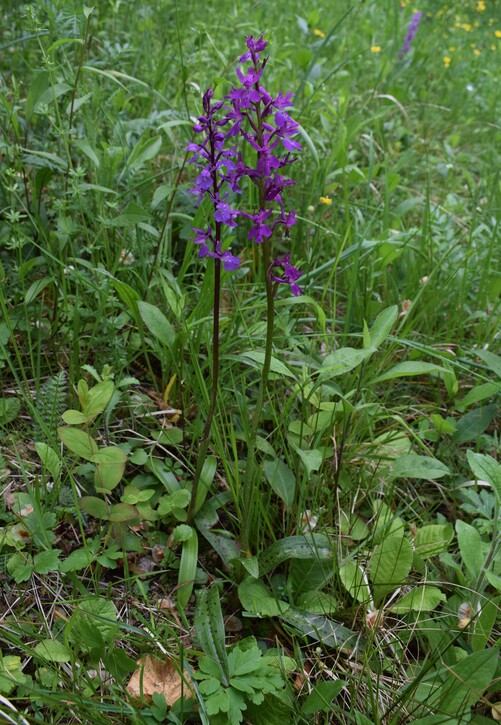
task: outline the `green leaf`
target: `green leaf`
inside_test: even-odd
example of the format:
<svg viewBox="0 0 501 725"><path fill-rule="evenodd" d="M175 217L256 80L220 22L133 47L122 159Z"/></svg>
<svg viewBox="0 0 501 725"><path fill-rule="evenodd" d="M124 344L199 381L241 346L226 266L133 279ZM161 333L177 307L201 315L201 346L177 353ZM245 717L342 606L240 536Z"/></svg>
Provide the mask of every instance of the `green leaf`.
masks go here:
<svg viewBox="0 0 501 725"><path fill-rule="evenodd" d="M429 480L440 478L446 475L450 475L450 470L446 465L436 459L424 456L410 454L402 456L395 460L392 474L393 478L405 478Z"/></svg>
<svg viewBox="0 0 501 725"><path fill-rule="evenodd" d="M293 506L296 487L296 477L287 464L280 459L266 461L263 466L263 472L274 493L278 495L284 502L289 510Z"/></svg>
<svg viewBox="0 0 501 725"><path fill-rule="evenodd" d="M366 604L370 602L372 598L367 578L362 568L354 562L350 560L346 560L339 568L339 577L343 585L350 595L360 603Z"/></svg>
<svg viewBox="0 0 501 725"><path fill-rule="evenodd" d="M133 149L127 161L127 165L132 172L136 171L147 161L157 156L162 144L162 138L160 137L154 138L140 139L140 141L134 145Z"/></svg>
<svg viewBox="0 0 501 725"><path fill-rule="evenodd" d="M495 647L477 652L461 660L458 664L451 667L445 681L441 686L439 691L440 697L437 707L440 711L459 718L474 704L480 700L485 690L492 684L499 662L499 647Z"/></svg>
<svg viewBox="0 0 501 725"><path fill-rule="evenodd" d="M278 616L283 613L289 608L289 604L274 597L261 580L249 577L242 581L238 588L238 593L240 601L245 610L250 613L255 615L269 617Z"/></svg>
<svg viewBox="0 0 501 725"><path fill-rule="evenodd" d="M501 382L488 382L476 386L471 389L464 398L458 401L456 405L457 409L461 411L474 404L481 401L495 396L501 391Z"/></svg>
<svg viewBox="0 0 501 725"><path fill-rule="evenodd" d="M286 537L275 542L259 557L259 567L261 576L265 575L288 559L308 559L329 562L334 561L335 555L333 545L330 538L326 535L322 534L309 534Z"/></svg>
<svg viewBox="0 0 501 725"><path fill-rule="evenodd" d="M468 462L477 480L487 481L492 487L495 493L498 504L501 506L501 466L492 456L478 453L468 450L467 454Z"/></svg>
<svg viewBox="0 0 501 725"><path fill-rule="evenodd" d="M323 462L323 455L321 451L317 449L304 450L295 446L294 447L304 466L308 477L311 477L312 473L319 470Z"/></svg>
<svg viewBox="0 0 501 725"><path fill-rule="evenodd" d="M33 561L31 556L19 552L10 557L6 566L8 572L14 579L16 583L21 583L30 579L33 572Z"/></svg>
<svg viewBox="0 0 501 725"><path fill-rule="evenodd" d="M62 464L57 453L47 444L43 442L35 442L35 449L44 466L45 466L55 481L59 480Z"/></svg>
<svg viewBox="0 0 501 725"><path fill-rule="evenodd" d="M107 520L109 519L109 510L107 505L104 500L93 496L85 496L80 498L79 503L81 510L96 518Z"/></svg>
<svg viewBox="0 0 501 725"><path fill-rule="evenodd" d="M433 373L446 373L447 371L439 365L420 361L406 361L396 365L387 372L373 380L373 382L381 382L407 376L415 376Z"/></svg>
<svg viewBox="0 0 501 725"><path fill-rule="evenodd" d="M178 587L176 591L177 604L183 611L187 606L192 593L195 580L198 561L198 538L196 530L192 529L190 538L186 539L183 544L179 568L178 581Z"/></svg>
<svg viewBox="0 0 501 725"><path fill-rule="evenodd" d="M291 606L285 613L280 616L281 620L293 627L304 635L322 643L322 646L335 648L351 654L355 651L360 652L365 648L365 643L359 633L355 633L344 626L327 617L309 612L303 611Z"/></svg>
<svg viewBox="0 0 501 725"><path fill-rule="evenodd" d="M91 146L89 142L86 138L81 139L74 140L74 145L80 149L92 162L97 169L100 165L100 160L95 150Z"/></svg>
<svg viewBox="0 0 501 725"><path fill-rule="evenodd" d="M291 372L287 366L275 357L271 355L270 367L270 371L279 375L295 379L297 377ZM238 356L239 359L242 358L256 362L260 368L264 365L265 353L258 351L245 351Z"/></svg>
<svg viewBox="0 0 501 725"><path fill-rule="evenodd" d="M26 292L24 301L25 305L29 305L32 301L36 299L47 286L53 282L53 278L47 276L33 282L30 286Z"/></svg>
<svg viewBox="0 0 501 725"><path fill-rule="evenodd" d="M87 416L78 410L68 409L61 416L64 422L70 425L78 425L82 424L87 423Z"/></svg>
<svg viewBox="0 0 501 725"><path fill-rule="evenodd" d="M478 577L483 567L485 559L485 546L477 529L469 524L460 520L456 520L456 530L461 557L462 561L468 572L471 581L475 581Z"/></svg>
<svg viewBox="0 0 501 725"><path fill-rule="evenodd" d="M47 661L59 663L69 662L71 659L71 652L66 645L56 640L46 639L37 644L34 649L35 654Z"/></svg>
<svg viewBox="0 0 501 725"><path fill-rule="evenodd" d="M475 350L476 356L482 359L486 363L490 370L496 374L501 379L501 357L491 352L492 351L481 349Z"/></svg>
<svg viewBox="0 0 501 725"><path fill-rule="evenodd" d="M454 531L451 524L441 524L437 525L429 525L419 528L416 534L414 545L414 550L417 555L423 558L428 558L444 551L446 551L454 536Z"/></svg>
<svg viewBox="0 0 501 725"><path fill-rule="evenodd" d="M78 571L86 568L93 562L95 555L90 550L81 548L82 549L77 549L70 553L59 565L59 570L64 573Z"/></svg>
<svg viewBox="0 0 501 725"><path fill-rule="evenodd" d="M12 397L7 398L0 398L0 425L5 425L11 422L18 416L21 406L19 399Z"/></svg>
<svg viewBox="0 0 501 725"><path fill-rule="evenodd" d="M339 349L334 353L326 357L323 362L322 367L319 373L321 379L331 378L346 374L363 363L367 359L376 351L375 347L363 349L357 349L349 347Z"/></svg>
<svg viewBox="0 0 501 725"><path fill-rule="evenodd" d="M109 521L119 523L137 521L140 517L137 509L133 506L123 503L112 504L109 515Z"/></svg>
<svg viewBox="0 0 501 725"><path fill-rule="evenodd" d="M92 456L98 451L98 446L88 432L70 427L58 427L58 435L66 447L75 454L87 460L91 460Z"/></svg>
<svg viewBox="0 0 501 725"><path fill-rule="evenodd" d="M371 347L378 349L388 336L394 324L398 317L398 306L395 305L384 310L378 315L370 330Z"/></svg>
<svg viewBox="0 0 501 725"><path fill-rule="evenodd" d="M105 409L112 397L115 388L113 380L105 380L100 382L89 390L88 389L87 399L85 402L81 402L82 407L82 411L89 421L92 420Z"/></svg>
<svg viewBox="0 0 501 725"><path fill-rule="evenodd" d="M408 592L389 607L389 611L399 614L403 614L412 611L422 611L426 612L434 610L441 602L446 602L447 596L436 587L432 586L422 586L413 589Z"/></svg>
<svg viewBox="0 0 501 725"><path fill-rule="evenodd" d="M40 574L44 574L49 572L58 570L59 566L59 557L62 551L58 549L53 549L48 551L40 552L34 556L34 565L33 567L34 571Z"/></svg>
<svg viewBox="0 0 501 725"><path fill-rule="evenodd" d="M382 541L375 549L371 560L370 571L376 606L383 600L386 595L392 592L404 583L410 572L413 558L412 548L408 540L400 536L390 536Z"/></svg>
<svg viewBox="0 0 501 725"><path fill-rule="evenodd" d="M155 306L140 300L137 304L141 318L151 334L166 347L170 349L174 346L176 335L175 330L162 312Z"/></svg>
<svg viewBox="0 0 501 725"><path fill-rule="evenodd" d="M208 589L202 590L198 596L197 604L195 609L194 624L198 640L205 654L211 659L218 669L220 681L227 686L229 682L229 672L228 659L225 644L225 633L223 617L220 602L220 594L217 586L213 585Z"/></svg>
<svg viewBox="0 0 501 725"><path fill-rule="evenodd" d="M457 444L461 444L466 442L475 441L491 424L496 414L498 407L495 403L489 405L480 407L470 411L461 417L456 423L456 431L452 437L452 441Z"/></svg>
<svg viewBox="0 0 501 725"><path fill-rule="evenodd" d="M324 711L329 712L331 708L332 701L348 683L343 680L328 680L317 684L309 695L301 708L302 715L311 715L318 712Z"/></svg>
<svg viewBox="0 0 501 725"><path fill-rule="evenodd" d="M119 631L116 607L110 599L98 596L94 596L78 603L76 608L65 629L65 634L69 642L75 644L84 652L89 652L94 648L98 639L105 643L113 643Z"/></svg>
<svg viewBox="0 0 501 725"><path fill-rule="evenodd" d="M117 446L109 446L100 449L95 452L90 459L92 463L107 465L111 465L119 463L125 463L127 459L127 455L123 449Z"/></svg>

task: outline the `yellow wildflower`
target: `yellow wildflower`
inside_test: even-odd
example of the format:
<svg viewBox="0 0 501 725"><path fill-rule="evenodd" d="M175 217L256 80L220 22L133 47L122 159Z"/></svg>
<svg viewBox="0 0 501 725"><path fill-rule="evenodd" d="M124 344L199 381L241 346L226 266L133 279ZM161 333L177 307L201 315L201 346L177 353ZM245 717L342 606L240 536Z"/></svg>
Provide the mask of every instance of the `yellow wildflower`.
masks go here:
<svg viewBox="0 0 501 725"><path fill-rule="evenodd" d="M486 10L486 4L484 0L479 0L475 9L479 12L482 12Z"/></svg>
<svg viewBox="0 0 501 725"><path fill-rule="evenodd" d="M501 38L501 30L495 30L495 37L497 38Z"/></svg>
<svg viewBox="0 0 501 725"><path fill-rule="evenodd" d="M372 45L374 46L371 46L371 52L376 54L380 52L381 50L381 46L376 45Z"/></svg>
<svg viewBox="0 0 501 725"><path fill-rule="evenodd" d="M313 30L314 34L314 35L322 39L325 38L325 33L321 30L317 28Z"/></svg>
<svg viewBox="0 0 501 725"><path fill-rule="evenodd" d="M478 48L474 48L473 52L475 56L479 56L481 53L481 52Z"/></svg>
<svg viewBox="0 0 501 725"><path fill-rule="evenodd" d="M320 202L323 204L327 205L331 205L332 203L332 199L329 197L320 196Z"/></svg>
<svg viewBox="0 0 501 725"><path fill-rule="evenodd" d="M446 69L447 68L449 67L451 62L451 58L447 56L444 56L443 59L443 63Z"/></svg>
<svg viewBox="0 0 501 725"><path fill-rule="evenodd" d="M466 32L470 32L472 31L472 27L471 24L467 23L464 23L460 24L460 27L466 31Z"/></svg>

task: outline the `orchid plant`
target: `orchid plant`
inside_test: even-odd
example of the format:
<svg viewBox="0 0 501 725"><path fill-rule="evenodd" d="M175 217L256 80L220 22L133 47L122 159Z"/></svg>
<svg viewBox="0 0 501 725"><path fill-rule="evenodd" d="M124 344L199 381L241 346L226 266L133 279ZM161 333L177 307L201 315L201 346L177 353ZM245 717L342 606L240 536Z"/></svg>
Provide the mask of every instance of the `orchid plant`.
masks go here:
<svg viewBox="0 0 501 725"><path fill-rule="evenodd" d="M191 161L199 170L192 191L199 205L204 198L210 199L213 208L211 221L205 229L193 228L194 241L198 246L199 257L213 257L215 265L213 320L214 338L212 368L213 376L210 403L194 478L190 517L196 513L198 485L207 451L216 404L219 369L219 317L221 286L221 267L230 272L238 268L240 261L227 244L228 233L250 222L247 238L261 248L266 290L267 314L265 353L257 401L249 438L247 463L239 506L246 512L241 539L242 548L248 552L256 496L256 439L267 387L272 352L274 325L274 301L279 285L287 284L295 297L303 293L298 281L302 272L291 263L290 251L282 256L273 255L273 240L277 229L282 228L284 238L290 238L290 230L296 223L296 210L286 210L283 196L286 189L295 183L283 171L296 160L295 153L302 149L296 138L299 126L286 111L292 106L293 93L270 95L261 81L269 57L261 55L268 45L261 34L258 39L246 35L247 51L240 57L236 72L239 83L220 101L214 101L214 90L208 89L203 97L203 112L193 130L202 138L189 144L188 148L193 154ZM257 188L257 208L233 208L232 200L243 196L242 181L247 178Z"/></svg>

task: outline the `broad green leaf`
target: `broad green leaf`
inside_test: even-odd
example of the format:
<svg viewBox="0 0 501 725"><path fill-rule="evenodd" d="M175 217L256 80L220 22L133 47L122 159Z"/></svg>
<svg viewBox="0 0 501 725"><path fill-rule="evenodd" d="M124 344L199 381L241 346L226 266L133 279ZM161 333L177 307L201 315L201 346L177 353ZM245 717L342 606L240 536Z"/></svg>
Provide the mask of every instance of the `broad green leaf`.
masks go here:
<svg viewBox="0 0 501 725"><path fill-rule="evenodd" d="M382 311L377 317L370 330L370 334L371 346L377 349L384 341L388 336L398 316L398 306L395 305Z"/></svg>
<svg viewBox="0 0 501 725"><path fill-rule="evenodd" d="M321 379L326 379L346 374L363 363L367 359L377 350L373 347L363 349L359 349L348 347L338 349L338 350L324 359L321 370L319 372Z"/></svg>
<svg viewBox="0 0 501 725"><path fill-rule="evenodd" d="M492 487L495 493L499 505L501 506L501 466L492 456L473 452L469 450L467 453L468 462L477 480L487 481Z"/></svg>
<svg viewBox="0 0 501 725"><path fill-rule="evenodd" d="M140 206L134 202L131 202L124 210L123 212L108 222L109 225L115 227L127 227L139 224L148 221L150 218L150 214Z"/></svg>
<svg viewBox="0 0 501 725"><path fill-rule="evenodd" d="M450 475L450 470L446 465L436 459L424 456L409 454L396 459L393 465L393 478L407 478L428 480L440 478L446 475Z"/></svg>
<svg viewBox="0 0 501 725"><path fill-rule="evenodd" d="M118 485L122 478L125 470L125 462L111 462L109 463L100 463L96 465L94 476L94 483L96 492L108 494Z"/></svg>
<svg viewBox="0 0 501 725"><path fill-rule="evenodd" d="M484 433L491 424L497 412L498 407L495 403L489 405L480 407L470 411L456 421L456 431L452 437L452 441L457 444L461 444L467 442L476 441L481 434Z"/></svg>
<svg viewBox="0 0 501 725"><path fill-rule="evenodd" d="M488 649L473 653L452 667L440 689L440 696L437 707L440 711L454 716L460 719L463 713L469 710L474 704L480 700L485 690L492 684L499 662L499 646L495 646Z"/></svg>
<svg viewBox="0 0 501 725"><path fill-rule="evenodd" d="M296 603L298 608L316 614L322 614L327 615L335 613L339 608L339 602L331 595L321 591L306 591L298 597L296 597Z"/></svg>
<svg viewBox="0 0 501 725"><path fill-rule="evenodd" d="M501 379L501 357L498 355L491 352L492 351L481 349L475 350L475 355L480 358L486 363L490 370L496 374Z"/></svg>
<svg viewBox="0 0 501 725"><path fill-rule="evenodd" d="M140 141L134 145L133 149L127 161L128 168L132 171L136 171L147 161L157 156L162 144L162 139L159 135L157 138L140 139Z"/></svg>
<svg viewBox="0 0 501 725"><path fill-rule="evenodd" d="M30 286L26 292L24 302L27 306L28 305L37 298L46 287L53 282L53 278L47 276L33 282Z"/></svg>
<svg viewBox="0 0 501 725"><path fill-rule="evenodd" d="M92 162L97 169L100 165L100 160L95 150L91 146L89 142L86 138L81 139L74 140L74 145L80 149Z"/></svg>
<svg viewBox="0 0 501 725"><path fill-rule="evenodd" d="M34 556L34 571L41 574L44 574L49 572L58 570L59 566L59 557L61 553L61 549L52 549L47 551L41 552Z"/></svg>
<svg viewBox="0 0 501 725"><path fill-rule="evenodd" d="M117 446L108 446L98 450L91 457L90 461L97 464L110 465L126 463L127 455L123 449Z"/></svg>
<svg viewBox="0 0 501 725"><path fill-rule="evenodd" d="M88 549L77 549L70 553L64 560L60 562L59 570L66 573L68 572L79 571L89 566L95 558L95 554Z"/></svg>
<svg viewBox="0 0 501 725"><path fill-rule="evenodd" d="M184 541L182 548L178 577L178 586L176 592L177 605L182 611L186 608L192 593L195 580L198 561L198 538L196 530L192 529L190 538Z"/></svg>
<svg viewBox="0 0 501 725"><path fill-rule="evenodd" d="M89 434L83 430L63 426L58 428L58 435L66 447L75 454L87 460L91 460L92 456L98 451L98 447L96 443Z"/></svg>
<svg viewBox="0 0 501 725"><path fill-rule="evenodd" d="M412 589L408 592L389 607L390 611L395 613L402 614L412 611L422 611L426 612L434 610L441 602L445 602L447 599L446 595L437 587L431 586L423 586Z"/></svg>
<svg viewBox="0 0 501 725"><path fill-rule="evenodd" d="M271 355L270 368L271 372L287 377L295 379L295 375L291 372L287 366L275 357ZM258 351L247 351L240 354L238 358L242 358L250 360L258 364L259 368L263 366L265 357L265 353Z"/></svg>
<svg viewBox="0 0 501 725"><path fill-rule="evenodd" d="M414 542L414 550L416 554L422 558L428 558L444 551L446 551L454 536L454 530L451 524L438 524L436 525L427 525L418 529Z"/></svg>
<svg viewBox="0 0 501 725"><path fill-rule="evenodd" d="M140 517L137 509L133 506L123 503L112 504L109 515L109 521L120 523L127 522L138 521Z"/></svg>
<svg viewBox="0 0 501 725"><path fill-rule="evenodd" d="M228 659L225 644L225 630L220 601L220 594L217 585L213 585L208 589L204 589L199 593L195 610L194 625L198 641L203 651L217 666L221 682L227 686L229 682L229 674Z"/></svg>
<svg viewBox="0 0 501 725"><path fill-rule="evenodd" d="M295 446L294 447L304 466L308 477L311 477L312 473L319 470L323 461L323 455L321 451L317 449L313 449L305 450Z"/></svg>
<svg viewBox="0 0 501 725"><path fill-rule="evenodd" d="M189 505L191 498L191 493L186 489L180 489L170 494L161 497L159 503L157 511L160 516L167 516L172 513L176 509L184 509Z"/></svg>
<svg viewBox="0 0 501 725"><path fill-rule="evenodd" d="M9 558L6 567L8 572L14 579L15 583L21 583L30 579L33 572L33 561L31 556L18 552Z"/></svg>
<svg viewBox="0 0 501 725"><path fill-rule="evenodd" d="M462 561L468 572L471 581L476 581L483 567L485 559L485 546L477 529L461 520L456 520L456 530Z"/></svg>
<svg viewBox="0 0 501 725"><path fill-rule="evenodd" d="M77 645L82 652L90 652L102 643L113 643L119 631L116 607L110 599L98 596L93 596L78 603L72 616L65 628L65 635L69 643Z"/></svg>
<svg viewBox="0 0 501 725"><path fill-rule="evenodd" d="M141 318L151 334L166 347L171 349L175 343L176 335L175 330L162 312L155 306L144 301L139 301L137 304Z"/></svg>
<svg viewBox="0 0 501 725"><path fill-rule="evenodd" d="M316 534L312 534L292 536L281 539L273 543L259 558L259 567L261 576L265 575L288 559L309 559L330 562L334 561L335 554L333 544L330 538L324 534Z"/></svg>
<svg viewBox="0 0 501 725"><path fill-rule="evenodd" d="M107 505L104 500L93 496L85 496L80 498L79 503L81 510L96 518L105 520L109 519L109 510Z"/></svg>
<svg viewBox="0 0 501 725"><path fill-rule="evenodd" d="M373 380L373 382L381 382L407 376L415 376L433 373L446 373L447 371L439 365L420 361L406 361L396 365L387 372Z"/></svg>
<svg viewBox="0 0 501 725"><path fill-rule="evenodd" d="M11 422L16 418L19 413L21 406L19 399L14 397L7 398L0 398L0 424L5 425Z"/></svg>
<svg viewBox="0 0 501 725"><path fill-rule="evenodd" d="M215 456L208 456L204 462L200 477L194 509L194 514L196 515L203 505L212 484L217 468L217 461Z"/></svg>
<svg viewBox="0 0 501 725"><path fill-rule="evenodd" d="M335 648L351 654L355 651L362 652L365 647L365 643L360 634L350 630L343 625L336 622L328 617L301 610L291 606L285 613L280 616L281 620L293 627L304 635L322 643L322 646Z"/></svg>
<svg viewBox="0 0 501 725"><path fill-rule="evenodd" d="M34 649L35 654L47 661L59 663L69 662L71 659L71 651L66 645L56 640L46 639L37 644Z"/></svg>
<svg viewBox="0 0 501 725"><path fill-rule="evenodd" d="M499 610L500 596L494 598L486 599L483 604L479 614L475 619L471 628L470 626L470 640L473 651L480 651L487 647L489 640L492 635L493 629L496 622Z"/></svg>
<svg viewBox="0 0 501 725"><path fill-rule="evenodd" d="M347 559L339 568L339 577L343 585L350 595L356 600L361 603L366 604L370 602L372 598L367 578L362 568L353 561Z"/></svg>
<svg viewBox="0 0 501 725"><path fill-rule="evenodd" d="M370 575L373 586L374 598L376 605L382 601L386 595L391 593L404 583L410 573L413 557L412 547L407 539L399 536L391 536L386 538L375 548L370 565Z"/></svg>
<svg viewBox="0 0 501 725"><path fill-rule="evenodd" d="M476 386L471 389L464 398L458 401L456 405L456 408L461 411L474 404L483 400L496 396L501 390L501 382L488 382Z"/></svg>
<svg viewBox="0 0 501 725"><path fill-rule="evenodd" d="M301 708L302 715L311 715L317 712L326 711L330 711L332 701L348 683L343 680L327 680L317 684L309 695Z"/></svg>
<svg viewBox="0 0 501 725"><path fill-rule="evenodd" d="M278 495L284 502L289 510L294 502L296 486L296 478L294 474L287 464L280 459L268 460L263 464L263 472L274 493Z"/></svg>
<svg viewBox="0 0 501 725"><path fill-rule="evenodd" d="M87 416L81 412L77 410L71 409L67 409L61 416L64 422L69 425L78 425L83 424L88 422Z"/></svg>
<svg viewBox="0 0 501 725"><path fill-rule="evenodd" d="M92 387L88 392L86 403L81 403L82 407L82 411L88 420L92 420L105 409L112 397L115 387L112 380L104 380Z"/></svg>
<svg viewBox="0 0 501 725"><path fill-rule="evenodd" d="M240 601L245 610L250 613L255 615L269 617L278 616L286 611L290 605L283 601L277 600L267 588L261 580L248 577L238 586L238 593Z"/></svg>
<svg viewBox="0 0 501 725"><path fill-rule="evenodd" d="M35 442L35 449L43 464L47 469L55 481L59 480L62 464L58 454L47 444L43 442Z"/></svg>

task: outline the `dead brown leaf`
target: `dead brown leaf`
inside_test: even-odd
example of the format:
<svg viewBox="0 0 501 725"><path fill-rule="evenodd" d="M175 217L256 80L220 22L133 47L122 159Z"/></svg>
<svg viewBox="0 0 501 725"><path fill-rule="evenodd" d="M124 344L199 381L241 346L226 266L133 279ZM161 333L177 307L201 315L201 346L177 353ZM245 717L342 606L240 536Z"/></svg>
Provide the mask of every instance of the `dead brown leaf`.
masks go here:
<svg viewBox="0 0 501 725"><path fill-rule="evenodd" d="M146 656L137 662L140 666L133 674L126 688L129 694L135 698L143 698L150 702L153 693L156 692L164 696L167 703L170 706L183 695L189 694L189 676L185 669L182 676L171 660L161 660L146 654Z"/></svg>

